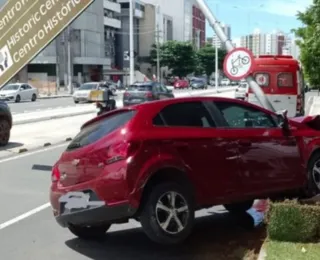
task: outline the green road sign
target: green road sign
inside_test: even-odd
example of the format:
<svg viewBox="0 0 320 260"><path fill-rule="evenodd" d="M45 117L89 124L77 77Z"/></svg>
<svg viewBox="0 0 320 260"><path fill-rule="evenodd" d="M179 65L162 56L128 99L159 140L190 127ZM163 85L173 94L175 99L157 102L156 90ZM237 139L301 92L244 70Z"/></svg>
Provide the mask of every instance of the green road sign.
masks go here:
<svg viewBox="0 0 320 260"><path fill-rule="evenodd" d="M0 88L10 80L26 65L35 58L37 54L43 50L58 35L95 0L9 0L5 7L0 10L0 39ZM24 4L25 13L19 9L18 3ZM7 19L2 13L11 12ZM6 33L2 33L1 28L1 22L3 25L3 32L6 31Z"/></svg>

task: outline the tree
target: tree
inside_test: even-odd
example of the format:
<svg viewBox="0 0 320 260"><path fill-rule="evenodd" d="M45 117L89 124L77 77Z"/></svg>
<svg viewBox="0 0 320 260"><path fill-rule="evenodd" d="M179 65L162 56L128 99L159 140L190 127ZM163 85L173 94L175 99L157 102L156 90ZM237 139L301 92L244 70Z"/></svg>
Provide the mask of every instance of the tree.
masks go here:
<svg viewBox="0 0 320 260"><path fill-rule="evenodd" d="M320 26L319 28L320 20L320 0L314 0L312 5L307 8L305 12L298 12L297 17L303 24L305 26L291 30L301 39L297 41L297 43L301 50L300 55L300 60L301 60L306 78L308 78L310 85L316 86L320 86L320 36Z"/></svg>
<svg viewBox="0 0 320 260"><path fill-rule="evenodd" d="M197 53L197 57L198 63L200 68L196 69L203 72L208 76L210 76L215 70L215 48L210 44L208 44L202 48L199 49ZM227 53L225 50L219 49L218 50L218 67L219 69L223 69L223 62L225 57Z"/></svg>
<svg viewBox="0 0 320 260"><path fill-rule="evenodd" d="M161 59L163 66L167 66L171 71L172 69L172 74L176 76L183 77L195 71L196 63L196 55L193 47L191 43L174 41L166 41L161 47Z"/></svg>

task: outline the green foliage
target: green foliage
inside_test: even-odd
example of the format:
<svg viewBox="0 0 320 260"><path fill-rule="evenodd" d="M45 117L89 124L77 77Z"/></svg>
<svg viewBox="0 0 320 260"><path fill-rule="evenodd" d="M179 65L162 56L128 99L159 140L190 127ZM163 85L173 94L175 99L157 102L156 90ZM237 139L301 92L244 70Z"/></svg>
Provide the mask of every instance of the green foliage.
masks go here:
<svg viewBox="0 0 320 260"><path fill-rule="evenodd" d="M208 76L210 76L215 70L215 49L211 44L207 44L207 45L200 49L199 49L197 53L198 63L197 62L200 72L201 70ZM218 50L218 67L219 69L223 69L223 65L224 59L227 53L225 50L219 49Z"/></svg>
<svg viewBox="0 0 320 260"><path fill-rule="evenodd" d="M161 46L162 53L161 51L161 59L164 66L168 66L169 69L172 70L172 74L181 77L183 77L195 71L196 63L196 57L195 52L191 43L185 42L172 41L168 41Z"/></svg>
<svg viewBox="0 0 320 260"><path fill-rule="evenodd" d="M320 221L320 207L315 205L302 205L295 201L284 201L286 202L274 203L270 203L269 210L267 216L267 222L268 226L267 229L269 238L273 240L289 242L300 242L302 243L315 241L319 239Z"/></svg>
<svg viewBox="0 0 320 260"><path fill-rule="evenodd" d="M303 65L304 71L308 80L310 84L316 86L320 86L320 36L320 0L314 0L312 5L304 12L299 12L297 15L298 20L300 20L304 26L297 29L292 30L297 36L301 38L297 43L301 50L300 59Z"/></svg>
<svg viewBox="0 0 320 260"><path fill-rule="evenodd" d="M157 65L157 46L156 44L152 44L150 52L149 61L150 64L154 67L158 66ZM163 64L161 56L162 56L162 51L163 47L161 46L159 46L160 65L161 67L165 65Z"/></svg>

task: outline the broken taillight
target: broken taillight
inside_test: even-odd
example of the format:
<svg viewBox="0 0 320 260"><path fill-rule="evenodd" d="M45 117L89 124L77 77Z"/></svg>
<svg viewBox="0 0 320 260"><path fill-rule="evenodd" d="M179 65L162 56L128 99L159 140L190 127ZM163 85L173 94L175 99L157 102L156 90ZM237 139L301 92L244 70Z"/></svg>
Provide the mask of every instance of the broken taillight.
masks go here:
<svg viewBox="0 0 320 260"><path fill-rule="evenodd" d="M60 172L57 165L54 165L53 169L52 167L51 181L54 182L58 182L60 179Z"/></svg>

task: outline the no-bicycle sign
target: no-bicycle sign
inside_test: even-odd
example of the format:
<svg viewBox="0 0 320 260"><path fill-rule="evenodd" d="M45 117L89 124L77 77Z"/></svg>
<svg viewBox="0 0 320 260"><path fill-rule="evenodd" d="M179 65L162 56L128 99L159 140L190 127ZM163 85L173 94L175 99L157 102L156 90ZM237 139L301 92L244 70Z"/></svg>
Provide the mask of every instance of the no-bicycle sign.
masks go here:
<svg viewBox="0 0 320 260"><path fill-rule="evenodd" d="M251 51L245 48L237 48L232 51L228 53L224 60L224 72L229 79L234 80L240 80L246 77L251 73L254 66L254 57Z"/></svg>

